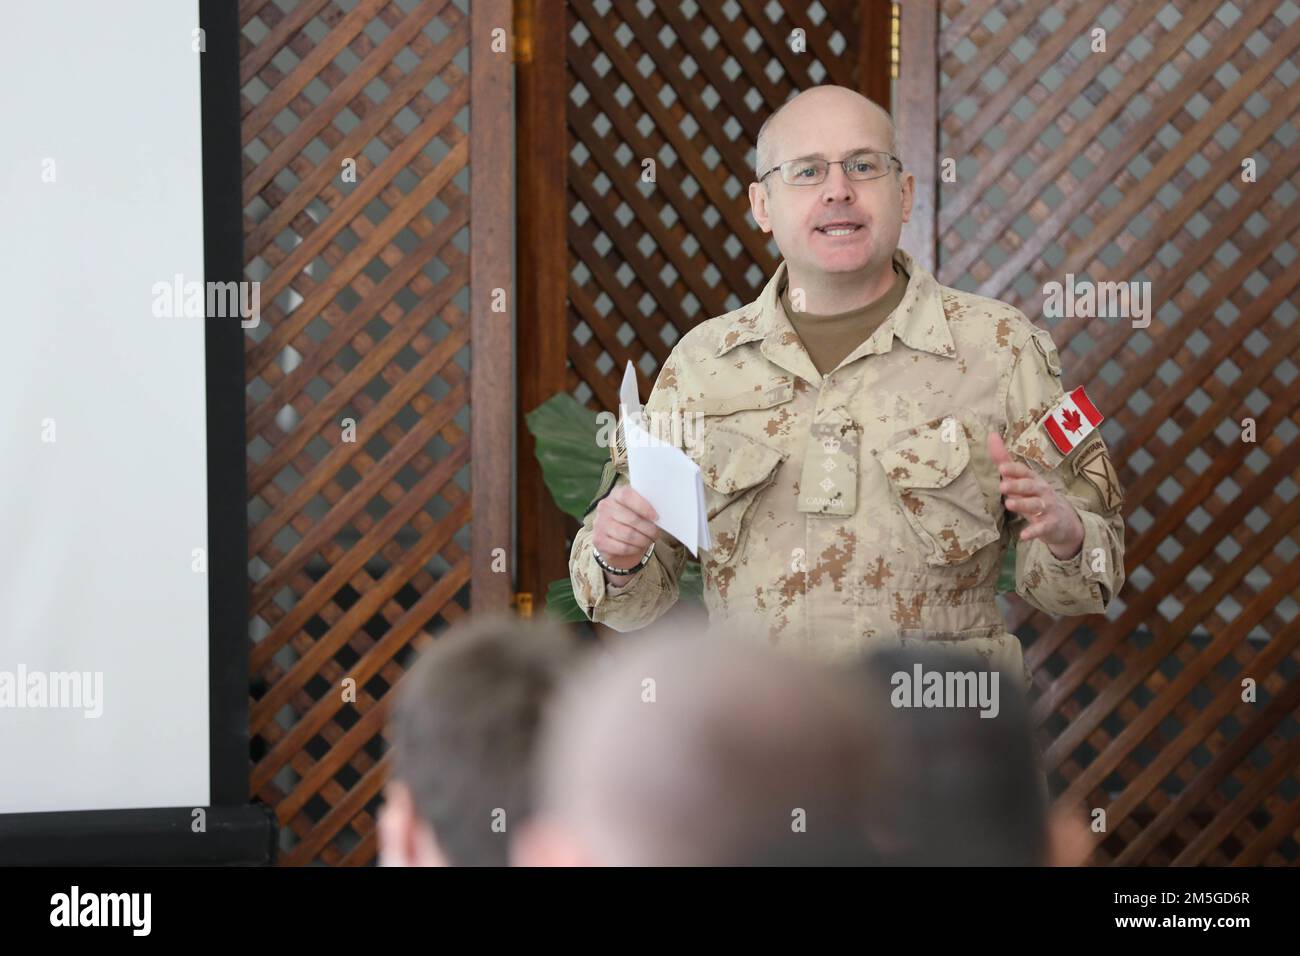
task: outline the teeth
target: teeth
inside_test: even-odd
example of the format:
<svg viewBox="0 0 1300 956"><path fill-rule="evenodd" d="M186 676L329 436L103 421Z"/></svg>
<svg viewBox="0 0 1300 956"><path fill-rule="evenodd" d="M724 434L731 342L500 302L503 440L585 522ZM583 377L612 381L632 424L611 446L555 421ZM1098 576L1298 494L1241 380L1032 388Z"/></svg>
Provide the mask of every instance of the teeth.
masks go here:
<svg viewBox="0 0 1300 956"><path fill-rule="evenodd" d="M824 229L822 230L825 234L833 236L841 236L850 234L855 231L856 227L842 227L844 228Z"/></svg>

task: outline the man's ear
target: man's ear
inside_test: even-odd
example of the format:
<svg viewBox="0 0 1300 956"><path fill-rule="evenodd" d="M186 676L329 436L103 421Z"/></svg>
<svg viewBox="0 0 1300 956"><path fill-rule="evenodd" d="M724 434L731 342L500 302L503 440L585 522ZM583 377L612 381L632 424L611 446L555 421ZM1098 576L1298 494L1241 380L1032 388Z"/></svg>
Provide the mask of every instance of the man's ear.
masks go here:
<svg viewBox="0 0 1300 956"><path fill-rule="evenodd" d="M1059 804L1050 808L1048 816L1048 865L1060 867L1079 867L1085 865L1093 850L1092 835L1082 815L1076 809Z"/></svg>
<svg viewBox="0 0 1300 956"><path fill-rule="evenodd" d="M419 816L412 793L406 783L391 779L385 786L385 800L378 817L377 824L380 847L380 865L401 867L444 866L448 865L428 824Z"/></svg>
<svg viewBox="0 0 1300 956"><path fill-rule="evenodd" d="M909 172L902 173L900 184L901 194L902 223L909 222L914 200L915 177Z"/></svg>
<svg viewBox="0 0 1300 956"><path fill-rule="evenodd" d="M766 188L762 183L754 182L749 185L748 195L751 205L751 212L757 224L764 233L771 232L771 220L767 204L769 199Z"/></svg>
<svg viewBox="0 0 1300 956"><path fill-rule="evenodd" d="M413 805L409 788L399 781L390 779L385 786L383 803L377 816L376 826L379 845L379 865L387 867L410 866L410 842L409 835Z"/></svg>

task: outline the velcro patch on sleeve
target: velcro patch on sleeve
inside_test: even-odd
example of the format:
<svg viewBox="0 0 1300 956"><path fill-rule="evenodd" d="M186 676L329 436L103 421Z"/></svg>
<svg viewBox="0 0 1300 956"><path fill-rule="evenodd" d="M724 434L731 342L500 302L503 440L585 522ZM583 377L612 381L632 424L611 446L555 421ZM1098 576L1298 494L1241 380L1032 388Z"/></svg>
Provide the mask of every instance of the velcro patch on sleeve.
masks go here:
<svg viewBox="0 0 1300 956"><path fill-rule="evenodd" d="M1059 353L1047 329L1035 328L1032 337L1034 344L1043 357L1049 372L1059 379L1062 374L1062 368L1060 362Z"/></svg>
<svg viewBox="0 0 1300 956"><path fill-rule="evenodd" d="M1109 515L1121 509L1124 500L1122 488L1116 472L1103 441L1097 436L1094 440L1087 443L1074 458L1073 467L1075 474L1092 484L1098 493L1104 509Z"/></svg>

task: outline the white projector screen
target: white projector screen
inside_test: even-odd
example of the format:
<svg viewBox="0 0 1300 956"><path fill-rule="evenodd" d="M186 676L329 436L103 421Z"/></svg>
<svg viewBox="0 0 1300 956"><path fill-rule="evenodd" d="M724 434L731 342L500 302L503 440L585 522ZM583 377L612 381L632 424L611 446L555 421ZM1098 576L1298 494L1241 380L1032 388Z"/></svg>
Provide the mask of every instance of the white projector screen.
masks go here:
<svg viewBox="0 0 1300 956"><path fill-rule="evenodd" d="M0 74L0 117L5 133L5 161L0 166L0 254L7 297L0 424L0 622L0 813L206 806L210 796L207 527L204 318L155 316L155 284L204 280L200 56L191 46L199 19L198 0L46 0L7 6Z"/></svg>

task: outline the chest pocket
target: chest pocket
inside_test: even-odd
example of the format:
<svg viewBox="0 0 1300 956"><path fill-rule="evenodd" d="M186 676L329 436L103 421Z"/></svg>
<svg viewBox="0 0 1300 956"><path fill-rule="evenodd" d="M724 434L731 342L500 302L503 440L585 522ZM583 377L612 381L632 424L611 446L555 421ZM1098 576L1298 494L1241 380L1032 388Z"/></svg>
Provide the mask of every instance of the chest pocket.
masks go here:
<svg viewBox="0 0 1300 956"><path fill-rule="evenodd" d="M708 552L710 560L718 564L727 564L739 553L753 518L756 504L763 490L773 482L779 465L788 456L781 449L768 445L735 428L719 423L708 429L700 442L698 459L705 491L706 509L713 548Z"/></svg>
<svg viewBox="0 0 1300 956"><path fill-rule="evenodd" d="M891 491L914 534L928 566L949 566L966 561L982 548L998 540L1000 535L995 519L988 511L985 497L972 467L968 436L960 420L949 418L932 420L909 428L897 435L876 454L888 480Z"/></svg>

